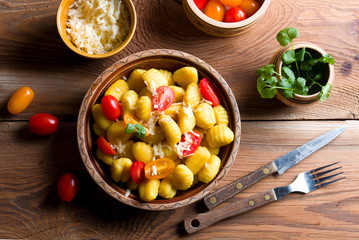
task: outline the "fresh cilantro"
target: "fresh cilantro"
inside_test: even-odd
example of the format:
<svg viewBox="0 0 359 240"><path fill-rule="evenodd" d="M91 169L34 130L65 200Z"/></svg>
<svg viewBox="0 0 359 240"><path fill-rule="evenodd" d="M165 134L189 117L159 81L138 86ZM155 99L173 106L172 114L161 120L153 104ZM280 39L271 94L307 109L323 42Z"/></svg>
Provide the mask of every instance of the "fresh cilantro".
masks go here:
<svg viewBox="0 0 359 240"><path fill-rule="evenodd" d="M324 86L323 86L321 91L319 95L320 102L321 100L322 102L328 98L329 96L329 94L332 88L331 84L327 83L329 84L327 84Z"/></svg>
<svg viewBox="0 0 359 240"><path fill-rule="evenodd" d="M292 42L293 39L299 37L299 31L295 28L285 28L278 33L276 37L278 42L279 42L281 46L285 46Z"/></svg>

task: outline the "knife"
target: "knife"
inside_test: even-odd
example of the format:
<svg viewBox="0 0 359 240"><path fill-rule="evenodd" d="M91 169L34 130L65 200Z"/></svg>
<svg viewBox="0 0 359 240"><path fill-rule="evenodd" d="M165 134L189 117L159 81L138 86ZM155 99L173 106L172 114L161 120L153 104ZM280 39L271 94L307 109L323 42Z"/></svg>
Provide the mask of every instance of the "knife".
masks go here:
<svg viewBox="0 0 359 240"><path fill-rule="evenodd" d="M241 178L210 194L204 197L204 202L207 208L211 209L237 194L247 188L261 180L267 176L277 172L280 176L281 175L290 168L294 166L310 155L330 142L340 135L347 128L344 126L333 130L310 141L294 150L279 158L265 165Z"/></svg>

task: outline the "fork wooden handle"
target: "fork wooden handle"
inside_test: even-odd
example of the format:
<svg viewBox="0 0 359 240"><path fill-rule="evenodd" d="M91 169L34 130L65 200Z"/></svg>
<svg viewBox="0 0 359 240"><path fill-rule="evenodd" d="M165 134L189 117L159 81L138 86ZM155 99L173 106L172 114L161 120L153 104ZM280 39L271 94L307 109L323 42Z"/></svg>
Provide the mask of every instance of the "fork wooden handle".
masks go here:
<svg viewBox="0 0 359 240"><path fill-rule="evenodd" d="M271 162L254 171L239 179L212 193L204 197L204 203L208 209L212 209L226 200L232 197L267 176L277 172L277 170L272 161Z"/></svg>
<svg viewBox="0 0 359 240"><path fill-rule="evenodd" d="M196 232L209 226L221 220L246 212L263 205L277 200L273 189L269 190L246 199L242 199L235 202L213 210L193 216L184 220L184 226L186 231L190 234Z"/></svg>

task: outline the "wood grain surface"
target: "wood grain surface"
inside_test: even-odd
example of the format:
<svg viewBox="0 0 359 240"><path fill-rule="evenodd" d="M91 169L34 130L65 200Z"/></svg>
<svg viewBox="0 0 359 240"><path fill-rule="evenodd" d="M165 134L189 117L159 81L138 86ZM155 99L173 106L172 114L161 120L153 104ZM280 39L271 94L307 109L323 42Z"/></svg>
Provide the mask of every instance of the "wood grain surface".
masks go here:
<svg viewBox="0 0 359 240"><path fill-rule="evenodd" d="M359 107L359 0L332 1L328 0L273 0L264 16L252 29L241 35L229 38L217 38L209 36L196 29L185 16L180 0L133 0L138 16L138 25L132 42L118 55L104 60L91 60L79 57L70 51L61 40L56 29L56 13L60 0L0 0L0 239L224 239L359 239ZM197 56L215 68L226 80L237 98L242 121L242 131L240 151L230 172L216 188L220 188L322 134L342 125L347 125L348 129L335 140L282 175L269 176L228 201L232 202L278 186L284 186L291 182L298 173L340 160L346 176L345 180L305 195L295 194L252 211L230 218L192 235L187 235L182 228L182 220L205 210L201 203L174 210L157 212L141 210L129 207L106 195L93 181L83 165L78 151L76 139L76 123L78 111L83 97L92 83L103 70L122 58L136 52L156 48L176 49ZM280 47L274 37L283 27L298 27L301 35L297 41L313 42L332 54L335 59L335 78L331 95L325 102L302 108L287 107L277 100L262 100L257 92L255 70L268 63L271 57ZM52 113L60 119L59 131L48 137L37 137L28 130L28 119L34 114L41 112ZM79 176L80 188L78 195L70 204L59 201L56 188L58 177L69 170ZM10 115L6 109L7 100L15 90L24 85L31 87L35 93L35 98L27 110L19 115Z"/></svg>

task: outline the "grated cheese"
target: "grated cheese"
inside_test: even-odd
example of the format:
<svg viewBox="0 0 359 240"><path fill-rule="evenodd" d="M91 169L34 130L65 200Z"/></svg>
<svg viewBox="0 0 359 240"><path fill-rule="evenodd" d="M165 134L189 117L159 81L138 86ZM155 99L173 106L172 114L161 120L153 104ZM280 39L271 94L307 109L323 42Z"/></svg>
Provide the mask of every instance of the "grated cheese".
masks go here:
<svg viewBox="0 0 359 240"><path fill-rule="evenodd" d="M67 31L69 37L76 47L85 52L92 54L102 54L111 51L124 41L128 34L130 29L130 20L128 12L124 3L119 0L76 0L71 6L69 11L66 31Z"/></svg>
<svg viewBox="0 0 359 240"><path fill-rule="evenodd" d="M155 165L152 166L152 171L151 175L154 176L158 175L157 174L157 169Z"/></svg>
<svg viewBox="0 0 359 240"><path fill-rule="evenodd" d="M131 192L130 189L127 189L125 196L128 197L129 196Z"/></svg>
<svg viewBox="0 0 359 240"><path fill-rule="evenodd" d="M206 99L202 97L201 101L199 102L202 103L207 103L211 105L213 105L213 103L211 101L207 100Z"/></svg>
<svg viewBox="0 0 359 240"><path fill-rule="evenodd" d="M161 141L159 144L155 145L153 145L153 148L154 156L157 156L161 158L164 158L164 153L163 151Z"/></svg>
<svg viewBox="0 0 359 240"><path fill-rule="evenodd" d="M183 104L183 110L184 112L189 118L193 116L193 109L191 108L191 104L188 105L190 106L186 106L184 102Z"/></svg>

